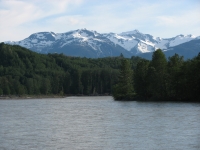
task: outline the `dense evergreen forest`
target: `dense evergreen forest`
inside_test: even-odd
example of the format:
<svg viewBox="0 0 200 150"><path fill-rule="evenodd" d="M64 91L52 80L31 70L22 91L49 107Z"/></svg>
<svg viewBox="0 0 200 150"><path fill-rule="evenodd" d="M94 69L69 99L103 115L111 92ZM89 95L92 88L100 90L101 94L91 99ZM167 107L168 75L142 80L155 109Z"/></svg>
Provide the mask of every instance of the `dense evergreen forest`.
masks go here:
<svg viewBox="0 0 200 150"><path fill-rule="evenodd" d="M0 95L22 95L26 94L31 95L46 95L50 94L69 95L110 95L112 92L112 86L117 83L121 60L124 56L93 59L66 56L62 54L51 54L45 55L36 53L29 50L25 48L15 45L12 46L2 43L0 45ZM141 59L138 57L133 57L130 59L132 63L132 68L136 67L135 64Z"/></svg>
<svg viewBox="0 0 200 150"><path fill-rule="evenodd" d="M151 61L145 60L141 60L137 63L136 67L132 70L129 63L122 62L120 75L119 76L119 80L117 84L114 88L114 92L113 95L116 100L128 100L132 99L141 100L167 101L175 101L200 102L200 54L192 59L190 60L184 61L183 57L176 54L167 60L162 50L158 49L158 50L154 52ZM133 70L133 77L131 78L132 74Z"/></svg>
<svg viewBox="0 0 200 150"><path fill-rule="evenodd" d="M146 60L139 57L124 58L123 55L116 57L99 58L97 59L74 57L66 56L62 54L50 54L46 55L33 52L25 48L15 45L12 46L2 43L0 45L0 95L47 95L51 94L60 95L108 95L112 94L116 100L130 100L134 99L139 100L159 100L182 101L195 101L200 102L200 54L191 60L184 61L183 57L176 54L173 56L167 59L161 50L154 51L151 61Z"/></svg>

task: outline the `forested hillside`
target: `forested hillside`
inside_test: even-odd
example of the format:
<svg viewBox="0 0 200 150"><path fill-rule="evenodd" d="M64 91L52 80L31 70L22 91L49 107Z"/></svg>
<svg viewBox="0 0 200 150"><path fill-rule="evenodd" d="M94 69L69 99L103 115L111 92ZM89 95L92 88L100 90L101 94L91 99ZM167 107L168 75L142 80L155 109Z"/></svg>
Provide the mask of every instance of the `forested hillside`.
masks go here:
<svg viewBox="0 0 200 150"><path fill-rule="evenodd" d="M124 56L93 59L66 56L62 54L51 54L45 55L36 53L22 47L15 45L13 46L2 43L0 45L0 95L22 95L26 94L33 95L38 95L40 94L45 95L49 94L74 95L83 95L112 94L112 86L117 83L118 77L120 64L123 57ZM138 57L132 57L131 59L132 65L132 69L137 64L135 63L141 59Z"/></svg>

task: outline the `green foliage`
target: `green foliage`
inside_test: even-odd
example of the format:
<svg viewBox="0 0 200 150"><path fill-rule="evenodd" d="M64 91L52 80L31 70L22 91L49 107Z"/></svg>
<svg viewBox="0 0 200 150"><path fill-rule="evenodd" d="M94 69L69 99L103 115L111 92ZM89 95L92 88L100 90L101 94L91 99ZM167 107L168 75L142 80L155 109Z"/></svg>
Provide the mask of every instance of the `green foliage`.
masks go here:
<svg viewBox="0 0 200 150"><path fill-rule="evenodd" d="M3 95L3 91L0 87L0 95Z"/></svg>
<svg viewBox="0 0 200 150"><path fill-rule="evenodd" d="M152 56L152 62L151 60L150 65L148 73L149 81L148 79L149 85L148 90L150 90L150 93L157 99L164 98L166 95L166 89L167 71L166 73L167 65L167 61L163 52L161 52L163 51L159 49L155 51Z"/></svg>
<svg viewBox="0 0 200 150"><path fill-rule="evenodd" d="M181 87L180 86L180 82L179 80L182 75L181 68L183 66L184 62L183 57L181 57L177 54L176 54L173 56L168 58L168 62L167 66L168 72L167 70L168 74L168 85L167 89L168 93L168 97L170 97L172 99L176 99L180 98L177 92L179 91Z"/></svg>
<svg viewBox="0 0 200 150"><path fill-rule="evenodd" d="M42 95L54 94L67 95L65 94L74 95L87 95L112 94L112 87L117 81L117 77L119 73L120 64L122 57L111 57L94 59L88 58L72 57L66 56L62 54L51 54L45 55L36 53L22 47L15 45L11 46L0 42L0 90L1 88L0 94L9 95L22 95L26 94L33 95L44 94ZM132 59L131 63L134 65L137 60Z"/></svg>
<svg viewBox="0 0 200 150"><path fill-rule="evenodd" d="M119 76L119 80L117 84L115 85L113 91L114 89L113 96L116 101L117 100L129 100L133 99L134 94L133 85L133 70L131 68L130 62L128 60L124 59L122 59L121 63L121 67Z"/></svg>
<svg viewBox="0 0 200 150"><path fill-rule="evenodd" d="M129 59L123 58L122 56L93 59L89 58L71 57L60 54L51 54L45 55L36 53L16 45L11 46L0 42L0 95L22 95L26 94L35 95L41 94L46 95L50 94L67 95L105 95L112 94L116 100L132 100L135 95L140 99L153 100L187 101L188 102L193 101L200 102L200 54L192 59L190 60L184 61L183 57L176 54L168 59L167 61L162 51L158 50L153 53L152 61L149 61L133 56Z"/></svg>
<svg viewBox="0 0 200 150"><path fill-rule="evenodd" d="M200 54L196 57L191 60L184 61L183 57L176 54L168 59L168 63L162 51L158 50L153 53L152 60L149 64L149 62L144 60L138 63L136 67L134 76L136 93L141 99L152 100L157 100L161 101L165 100L170 101L185 101L189 102L191 101L200 102L200 98L199 94L200 90Z"/></svg>
<svg viewBox="0 0 200 150"><path fill-rule="evenodd" d="M150 71L149 67L149 63L151 63L147 60L142 60L137 64L134 74L134 85L136 93L140 96L141 99L146 99L150 96L149 95L147 88L149 86L148 84L147 77L148 71Z"/></svg>

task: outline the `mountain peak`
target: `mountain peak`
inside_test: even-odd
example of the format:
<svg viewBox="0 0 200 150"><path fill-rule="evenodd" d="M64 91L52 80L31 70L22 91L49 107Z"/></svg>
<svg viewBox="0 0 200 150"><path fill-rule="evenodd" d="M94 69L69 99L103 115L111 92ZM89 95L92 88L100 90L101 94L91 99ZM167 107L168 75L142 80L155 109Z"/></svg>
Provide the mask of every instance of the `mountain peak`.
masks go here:
<svg viewBox="0 0 200 150"><path fill-rule="evenodd" d="M140 31L136 29L132 31L123 32L119 35L131 35L134 34L132 35L138 34L142 34L139 32Z"/></svg>
<svg viewBox="0 0 200 150"><path fill-rule="evenodd" d="M138 33L140 33L139 30L135 29L134 31L133 29L133 32Z"/></svg>
<svg viewBox="0 0 200 150"><path fill-rule="evenodd" d="M32 39L43 40L47 40L54 41L55 39L56 34L53 32L39 32L32 34L27 38Z"/></svg>
<svg viewBox="0 0 200 150"><path fill-rule="evenodd" d="M180 34L174 37L175 38L196 38L197 36L191 34L183 35L185 34Z"/></svg>
<svg viewBox="0 0 200 150"><path fill-rule="evenodd" d="M54 52L62 52L66 54L73 54L67 50L69 49L74 49L73 55L78 56L78 55L74 53L80 49L84 51L91 51L92 54L97 53L97 56L114 56L114 51L116 51L116 57L119 49L121 51L126 51L129 56L134 55L138 55L139 53L143 53L152 52L159 48L165 50L170 48L195 39L200 39L200 38L192 35L178 35L175 37L166 39L160 38L156 38L149 34L144 34L138 31L137 29L119 34L115 33L108 33L102 34L95 31L86 29L86 28L74 30L63 33L45 32L40 32L32 34L25 39L17 42L9 41L5 43L19 45L28 48L37 52L45 53ZM113 51L109 50L112 49Z"/></svg>
<svg viewBox="0 0 200 150"><path fill-rule="evenodd" d="M75 30L78 31L90 31L85 28L82 28L80 29Z"/></svg>

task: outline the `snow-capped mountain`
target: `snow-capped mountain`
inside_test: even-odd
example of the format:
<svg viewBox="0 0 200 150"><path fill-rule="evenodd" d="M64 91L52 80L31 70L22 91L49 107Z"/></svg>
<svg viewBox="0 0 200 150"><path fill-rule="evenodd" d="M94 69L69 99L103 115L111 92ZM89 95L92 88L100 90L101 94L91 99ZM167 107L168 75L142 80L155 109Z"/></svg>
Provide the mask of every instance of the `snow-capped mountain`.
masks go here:
<svg viewBox="0 0 200 150"><path fill-rule="evenodd" d="M197 37L195 36L189 35L185 36L183 35L179 35L175 37L167 39L159 38L161 37L156 37L156 38L151 35L147 34L140 33L138 30L133 30L135 31L125 32L124 32L120 34L111 33L109 34L104 34L104 36L105 36L116 44L120 45L121 46L134 54L146 53L156 51L154 50L161 48L159 49L165 50L170 49L168 48L173 47L192 40L197 39Z"/></svg>
<svg viewBox="0 0 200 150"><path fill-rule="evenodd" d="M67 55L76 56L87 57L91 57L95 58L98 57L115 56L119 56L122 52L126 57L130 57L130 53L127 50L120 46L115 44L107 38L103 36L95 31L91 31L84 29L78 29L80 30L70 31L65 33L61 33L45 32L34 33L27 38L21 41L13 42L9 41L4 43L15 45L19 45L21 46L40 53L63 53Z"/></svg>
<svg viewBox="0 0 200 150"><path fill-rule="evenodd" d="M123 32L119 34L115 33L109 33L101 34L95 31L84 29L77 29L79 30L70 31L65 33L43 32L35 33L21 41L14 42L10 40L4 43L15 45L19 45L40 53L63 53L67 55L85 57L94 57L92 58L101 57L114 56L118 56L122 53L126 57L130 57L134 55L139 55L142 53L154 52L155 50L159 48L165 51L169 50L178 45L194 40L200 39L200 38L192 35L183 36L185 35L179 35L173 38L165 39L158 37L154 37L148 34L144 34L136 30L128 32Z"/></svg>

